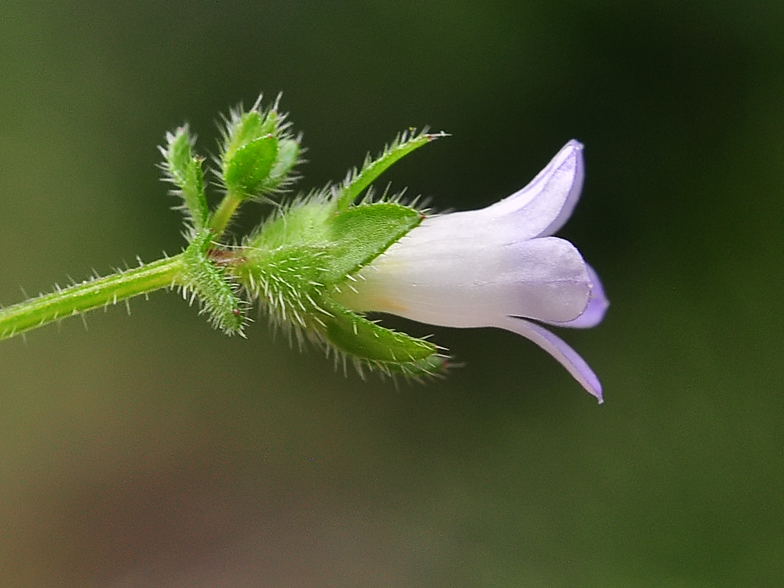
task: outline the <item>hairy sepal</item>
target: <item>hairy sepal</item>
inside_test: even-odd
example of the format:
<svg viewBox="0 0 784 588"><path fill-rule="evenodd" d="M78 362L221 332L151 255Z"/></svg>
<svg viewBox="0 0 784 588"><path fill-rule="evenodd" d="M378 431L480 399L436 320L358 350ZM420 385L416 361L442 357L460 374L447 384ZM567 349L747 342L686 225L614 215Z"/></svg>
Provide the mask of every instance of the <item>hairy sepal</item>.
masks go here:
<svg viewBox="0 0 784 588"><path fill-rule="evenodd" d="M228 190L235 194L240 194L244 197L252 196L264 192L263 188L269 177L278 153L278 140L272 135L266 135L252 140L238 148L230 159L225 161L223 175L224 182Z"/></svg>
<svg viewBox="0 0 784 588"><path fill-rule="evenodd" d="M234 267L234 274L251 297L261 300L273 323L287 330L292 326L297 333L311 331L317 327L321 318L326 315L323 306L325 287L322 279L324 272L323 262L327 256L327 251L323 246L302 243L283 246L273 249L245 248L243 260Z"/></svg>
<svg viewBox="0 0 784 588"><path fill-rule="evenodd" d="M284 212L277 218L266 223L257 233L245 241L242 259L234 270L243 285L254 296L266 301L276 315L294 317L305 311L303 299L319 300L344 284L348 287L353 279L352 275L374 259L421 222L423 216L414 209L395 202L366 203L337 214L329 201L318 196L314 196Z"/></svg>
<svg viewBox="0 0 784 588"><path fill-rule="evenodd" d="M264 185L261 190L264 194L285 188L289 184L292 170L299 161L301 149L300 144L298 139L282 138L278 142L278 150L275 162Z"/></svg>
<svg viewBox="0 0 784 588"><path fill-rule="evenodd" d="M335 211L332 201L321 195L315 195L285 211L277 218L267 223L245 243L241 262L234 267L235 275L252 296L260 299L275 324L294 329L299 339L310 338L324 343L339 355L353 360L360 370L364 367L388 373L417 377L441 372L445 366L445 359L433 344L382 327L332 301L332 295L343 288L351 288L356 278L352 276L420 223L423 215L415 209L396 202L363 203L343 211Z"/></svg>
<svg viewBox="0 0 784 588"><path fill-rule="evenodd" d="M347 210L363 191L384 172L402 158L422 146L440 137L447 136L443 133L429 134L424 132L418 133L412 129L408 132L400 135L375 159L367 156L359 172L355 169L349 173L340 187L336 190L333 200L334 204L338 210Z"/></svg>
<svg viewBox="0 0 784 588"><path fill-rule="evenodd" d="M427 341L385 328L334 303L330 303L327 308L329 315L322 319L323 328L321 332L326 342L339 353L353 359L360 373L363 366L389 375L399 374L415 378L438 374L446 368L447 358L440 354L436 346Z"/></svg>
<svg viewBox="0 0 784 588"><path fill-rule="evenodd" d="M341 283L351 279L351 275L369 263L420 223L424 217L417 210L395 202L378 202L359 205L331 217L328 221L328 238L330 242L330 261L325 280L327 284L339 287Z"/></svg>

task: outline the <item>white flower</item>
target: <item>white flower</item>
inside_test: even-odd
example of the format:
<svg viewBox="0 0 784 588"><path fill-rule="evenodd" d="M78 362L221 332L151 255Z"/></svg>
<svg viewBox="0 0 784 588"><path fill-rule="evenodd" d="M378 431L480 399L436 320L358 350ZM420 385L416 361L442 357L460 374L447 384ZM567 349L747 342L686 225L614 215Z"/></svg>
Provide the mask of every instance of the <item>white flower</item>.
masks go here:
<svg viewBox="0 0 784 588"><path fill-rule="evenodd" d="M527 186L503 200L481 210L430 216L361 271L352 291L343 291L338 300L354 311L391 313L424 323L461 328L476 327L498 327L515 332L535 342L559 361L586 390L602 401L601 384L586 362L566 343L543 327L526 319L531 319L557 326L582 328L594 326L601 321L608 304L597 275L569 241L552 236L569 218L579 198L584 176L582 145L574 140L566 144L552 160Z"/></svg>

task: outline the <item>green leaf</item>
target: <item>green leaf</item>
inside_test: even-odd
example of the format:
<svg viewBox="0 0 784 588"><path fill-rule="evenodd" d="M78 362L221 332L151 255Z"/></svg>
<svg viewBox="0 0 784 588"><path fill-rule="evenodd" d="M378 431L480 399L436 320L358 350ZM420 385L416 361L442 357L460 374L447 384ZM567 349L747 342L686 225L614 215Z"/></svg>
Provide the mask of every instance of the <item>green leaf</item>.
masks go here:
<svg viewBox="0 0 784 588"><path fill-rule="evenodd" d="M353 207L332 217L328 222L328 236L332 244L330 248L331 255L326 269L325 282L329 284L335 284L345 281L347 277L369 263L410 231L421 223L423 216L416 210L398 203L382 202L364 204Z"/></svg>
<svg viewBox="0 0 784 588"><path fill-rule="evenodd" d="M166 135L167 144L166 148L161 150L165 158L164 168L170 181L179 188L173 192L183 199L182 209L196 230L203 228L206 224L208 216L208 209L204 187L202 164L202 159L193 154L193 139L186 124L173 132Z"/></svg>

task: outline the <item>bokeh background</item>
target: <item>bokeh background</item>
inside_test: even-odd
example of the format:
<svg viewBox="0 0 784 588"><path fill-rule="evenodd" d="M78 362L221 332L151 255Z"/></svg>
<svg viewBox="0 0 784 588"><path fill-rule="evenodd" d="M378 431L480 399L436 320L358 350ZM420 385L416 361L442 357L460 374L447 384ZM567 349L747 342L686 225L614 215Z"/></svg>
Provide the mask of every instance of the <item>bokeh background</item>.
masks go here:
<svg viewBox="0 0 784 588"><path fill-rule="evenodd" d="M180 219L155 167L164 132L187 120L199 134L202 152L216 152L218 115L232 105L279 93L308 149L301 190L336 180L403 129L426 126L453 134L403 160L385 179L444 208L469 209L486 205L524 185L570 137L586 143L587 178L582 201L562 235L574 241L602 276L612 304L604 324L590 331L562 333L604 380L606 403L600 407L545 352L509 332L440 329L388 321L419 334L431 333L467 365L444 380L421 386L345 377L315 350L300 354L258 321L244 340L224 338L173 293L131 302L132 317L121 307L64 322L0 344L0 585L36 587L290 587L294 586L421 587L640 587L774 586L784 577L784 308L784 2L403 0L388 2L279 0L130 2L3 0L0 12L0 303L7 305L60 284L181 249ZM265 211L251 205L243 217L251 227Z"/></svg>

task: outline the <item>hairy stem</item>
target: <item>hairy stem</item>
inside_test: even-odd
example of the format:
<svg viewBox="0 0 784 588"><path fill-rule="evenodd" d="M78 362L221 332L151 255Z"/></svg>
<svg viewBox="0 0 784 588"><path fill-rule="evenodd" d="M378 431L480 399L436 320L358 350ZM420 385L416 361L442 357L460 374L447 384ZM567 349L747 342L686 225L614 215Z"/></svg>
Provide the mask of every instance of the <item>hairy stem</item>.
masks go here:
<svg viewBox="0 0 784 588"><path fill-rule="evenodd" d="M215 240L220 238L242 200L233 193L228 192L221 201L209 221L208 226L213 231Z"/></svg>
<svg viewBox="0 0 784 588"><path fill-rule="evenodd" d="M0 341L45 325L53 321L105 306L175 284L183 272L182 254L151 263L145 266L116 273L106 277L84 282L0 310Z"/></svg>

